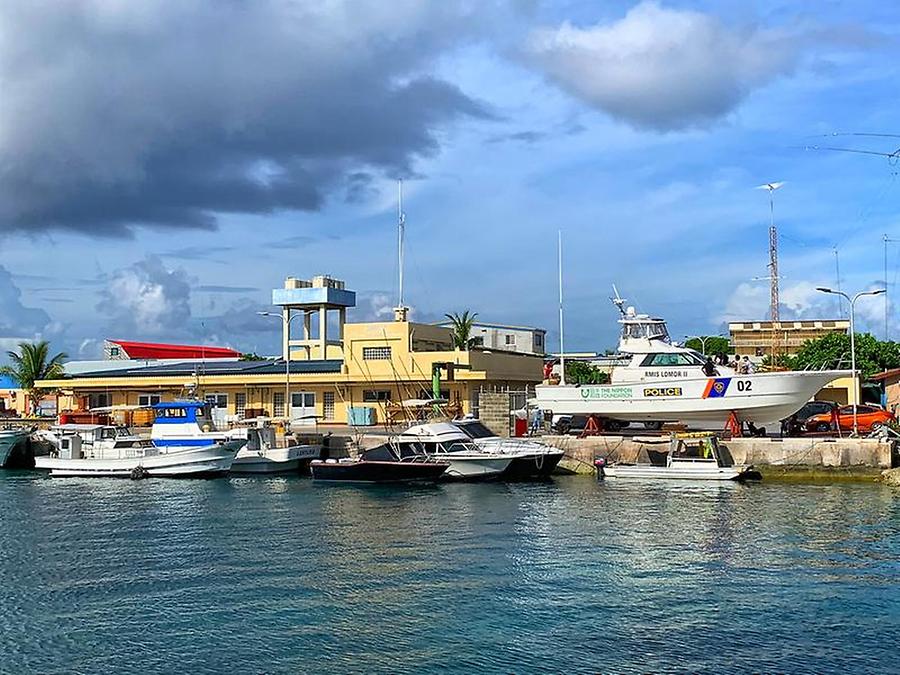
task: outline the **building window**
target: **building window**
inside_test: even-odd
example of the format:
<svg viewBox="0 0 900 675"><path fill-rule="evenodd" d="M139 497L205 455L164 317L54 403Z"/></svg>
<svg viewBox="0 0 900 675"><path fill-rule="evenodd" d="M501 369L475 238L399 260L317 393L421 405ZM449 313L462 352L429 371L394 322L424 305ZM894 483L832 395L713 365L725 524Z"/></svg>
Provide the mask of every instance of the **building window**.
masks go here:
<svg viewBox="0 0 900 675"><path fill-rule="evenodd" d="M103 393L99 393L97 394L89 394L88 401L89 409L103 408L110 406L110 398L109 394Z"/></svg>
<svg viewBox="0 0 900 675"><path fill-rule="evenodd" d="M291 393L291 404L292 408L315 408L315 394L308 392Z"/></svg>
<svg viewBox="0 0 900 675"><path fill-rule="evenodd" d="M140 394L138 397L138 405L142 407L148 407L153 406L160 403L161 399L160 395L156 394Z"/></svg>
<svg viewBox="0 0 900 675"><path fill-rule="evenodd" d="M383 346L381 347L364 347L362 351L364 360L391 360L391 347L387 346Z"/></svg>
<svg viewBox="0 0 900 675"><path fill-rule="evenodd" d="M390 401L390 391L386 390L363 390L363 402L385 402Z"/></svg>
<svg viewBox="0 0 900 675"><path fill-rule="evenodd" d="M227 408L228 403L228 399L227 394L208 394L205 398L206 402L210 405L211 408Z"/></svg>
<svg viewBox="0 0 900 675"><path fill-rule="evenodd" d="M515 336L511 334L507 334L505 337L505 344L508 345L515 345L516 339L515 341Z"/></svg>
<svg viewBox="0 0 900 675"><path fill-rule="evenodd" d="M540 333L536 333L534 337L534 343L537 348L543 348L543 335Z"/></svg>
<svg viewBox="0 0 900 675"><path fill-rule="evenodd" d="M277 417L282 417L285 413L285 397L283 392L273 392L273 415Z"/></svg>
<svg viewBox="0 0 900 675"><path fill-rule="evenodd" d="M117 346L112 346L114 347L110 347L110 352L109 352L111 357L118 357L120 354L120 348Z"/></svg>
<svg viewBox="0 0 900 675"><path fill-rule="evenodd" d="M334 392L323 392L323 419L328 420L333 420L335 412L335 397Z"/></svg>
<svg viewBox="0 0 900 675"><path fill-rule="evenodd" d="M242 393L236 393L235 398L236 414L239 416L243 416L245 412L246 408L246 393L240 392Z"/></svg>

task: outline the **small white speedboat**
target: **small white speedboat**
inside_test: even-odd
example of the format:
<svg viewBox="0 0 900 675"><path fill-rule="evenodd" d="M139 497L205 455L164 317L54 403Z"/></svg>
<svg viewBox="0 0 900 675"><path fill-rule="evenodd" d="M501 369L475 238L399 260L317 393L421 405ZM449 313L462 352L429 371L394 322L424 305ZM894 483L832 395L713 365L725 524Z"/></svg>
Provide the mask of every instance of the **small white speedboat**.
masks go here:
<svg viewBox="0 0 900 675"><path fill-rule="evenodd" d="M564 451L529 438L500 438L477 419L455 419L450 423L467 435L481 451L492 453L514 454L515 458L500 477L506 479L541 479L549 477L554 471L564 455Z"/></svg>
<svg viewBox="0 0 900 675"><path fill-rule="evenodd" d="M278 447L276 443L274 427L263 422L261 425L247 430L248 443L237 454L231 469L232 473L254 473L259 474L296 472L307 465L310 461L319 457L321 453L321 445L309 443L300 443Z"/></svg>
<svg viewBox="0 0 900 675"><path fill-rule="evenodd" d="M461 480L482 480L500 477L519 455L513 452L487 451L474 444L469 436L451 424L447 423L432 423L412 426L394 439L401 456L409 454L422 455L450 464L443 477Z"/></svg>
<svg viewBox="0 0 900 675"><path fill-rule="evenodd" d="M648 462L638 463L615 463L607 464L605 460L599 459L595 462L600 476L614 478L665 479L728 481L747 479L753 471L753 466L730 464L724 457L716 436L709 433L678 433L672 435L667 451L647 451Z"/></svg>

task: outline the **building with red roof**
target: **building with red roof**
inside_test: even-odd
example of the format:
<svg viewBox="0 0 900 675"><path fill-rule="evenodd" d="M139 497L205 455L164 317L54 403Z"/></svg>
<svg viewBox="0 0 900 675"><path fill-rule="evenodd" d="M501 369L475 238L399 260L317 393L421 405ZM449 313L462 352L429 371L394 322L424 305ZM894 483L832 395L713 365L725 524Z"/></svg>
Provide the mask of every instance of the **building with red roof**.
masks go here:
<svg viewBox="0 0 900 675"><path fill-rule="evenodd" d="M177 359L234 359L241 357L241 352L229 348L213 346L172 344L143 342L113 339L106 339L104 346L104 355L107 360L154 360Z"/></svg>

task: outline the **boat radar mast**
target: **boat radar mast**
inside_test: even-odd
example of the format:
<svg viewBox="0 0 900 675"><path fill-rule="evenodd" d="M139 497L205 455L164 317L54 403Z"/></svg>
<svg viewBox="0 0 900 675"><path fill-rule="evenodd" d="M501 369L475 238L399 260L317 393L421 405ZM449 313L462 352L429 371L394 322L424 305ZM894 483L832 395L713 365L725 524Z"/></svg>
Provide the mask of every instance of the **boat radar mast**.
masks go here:
<svg viewBox="0 0 900 675"><path fill-rule="evenodd" d="M394 309L394 315L395 321L404 322L408 320L408 315L409 309L404 303L403 287L404 277L404 245L405 223L405 214L403 210L403 182L401 178L398 182L398 256L399 282L398 305Z"/></svg>
<svg viewBox="0 0 900 675"><path fill-rule="evenodd" d="M627 316L624 306L627 300L621 297L619 293L615 284L613 284L614 297L611 299L613 303L618 309L623 316Z"/></svg>

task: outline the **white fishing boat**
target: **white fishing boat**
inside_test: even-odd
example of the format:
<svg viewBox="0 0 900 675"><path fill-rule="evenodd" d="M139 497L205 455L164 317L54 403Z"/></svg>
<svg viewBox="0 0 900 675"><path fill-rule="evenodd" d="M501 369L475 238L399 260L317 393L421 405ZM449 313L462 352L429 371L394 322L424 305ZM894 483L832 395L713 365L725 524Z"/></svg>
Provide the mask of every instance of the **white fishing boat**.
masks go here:
<svg viewBox="0 0 900 675"><path fill-rule="evenodd" d="M276 440L275 429L268 419L259 418L254 420L248 420L247 423L254 425L247 429L247 443L238 453L231 469L232 473L273 473L296 472L308 465L310 461L319 457L321 453L321 443L296 443L278 447Z"/></svg>
<svg viewBox="0 0 900 675"><path fill-rule="evenodd" d="M719 444L716 435L708 433L679 433L672 435L666 451L645 450L647 462L625 463L619 462L608 464L602 459L596 462L599 474L604 477L616 478L702 480L721 481L741 480L749 477L754 471L753 467L748 465L737 465L730 461L730 457Z"/></svg>
<svg viewBox="0 0 900 675"><path fill-rule="evenodd" d="M665 320L637 313L633 307L623 308L624 300L617 297L614 301L621 313L622 330L618 348L620 362L612 370L610 383L605 385L584 385L546 384L536 386L536 405L554 415L593 415L613 429L625 422L681 422L695 428L720 429L730 420L764 426L788 417L799 409L823 387L835 379L850 375L849 371L795 371L740 374L723 365L710 372L706 357L695 351L671 342Z"/></svg>
<svg viewBox="0 0 900 675"><path fill-rule="evenodd" d="M515 452L489 451L481 449L473 443L470 437L450 423L432 423L412 426L394 439L401 456L408 454L421 455L449 463L445 477L466 480L482 480L500 477L518 456Z"/></svg>
<svg viewBox="0 0 900 675"><path fill-rule="evenodd" d="M0 429L0 468L5 466L12 452L16 445L26 440L30 433L29 430L18 428L13 428L9 429Z"/></svg>
<svg viewBox="0 0 900 675"><path fill-rule="evenodd" d="M52 477L93 476L138 478L149 477L193 477L222 475L229 471L237 453L247 442L246 437L224 435L204 430L198 422L198 412L205 404L193 402L178 402L155 405L157 415L149 439L137 436L124 426L69 424L55 426L39 435L55 447L50 455L35 457L35 469L49 470ZM192 433L169 433L159 427L175 427L186 424ZM194 421L193 427L188 423L189 419Z"/></svg>
<svg viewBox="0 0 900 675"><path fill-rule="evenodd" d="M480 450L487 452L513 454L515 457L500 478L509 479L547 478L552 474L565 454L562 450L528 438L500 438L479 420L471 418L453 420L451 424L467 435Z"/></svg>
<svg viewBox="0 0 900 675"><path fill-rule="evenodd" d="M53 477L120 477L137 479L147 477L202 477L222 475L229 471L238 449L243 445L244 441L234 441L193 447L159 448L153 445L112 449L95 448L85 451L77 434L63 437L61 449L55 455L35 457L35 469L48 470Z"/></svg>

